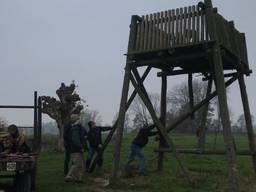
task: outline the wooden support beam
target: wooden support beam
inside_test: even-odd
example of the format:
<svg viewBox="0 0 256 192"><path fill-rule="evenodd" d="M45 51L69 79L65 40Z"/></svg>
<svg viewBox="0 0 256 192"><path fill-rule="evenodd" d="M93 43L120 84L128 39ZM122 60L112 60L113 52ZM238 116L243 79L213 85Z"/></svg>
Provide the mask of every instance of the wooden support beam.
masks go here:
<svg viewBox="0 0 256 192"><path fill-rule="evenodd" d="M34 95L34 133L33 148L33 152L36 152L37 151L39 146L38 145L38 102L37 93L35 90Z"/></svg>
<svg viewBox="0 0 256 192"><path fill-rule="evenodd" d="M191 72L190 70L172 70L174 71L169 71L165 72L167 71L158 72L157 75L158 77L165 76L173 76L178 75L187 74Z"/></svg>
<svg viewBox="0 0 256 192"><path fill-rule="evenodd" d="M190 154L207 155L226 155L226 150L203 150L203 151L196 149L182 149L178 148L177 150L179 153ZM256 150L255 152L253 152L249 150L240 150L235 152L237 153L235 154L240 155L247 156L254 155L256 154ZM172 152L172 149L170 148L158 148L160 149L156 149L153 151L158 152Z"/></svg>
<svg viewBox="0 0 256 192"><path fill-rule="evenodd" d="M148 110L153 120L157 127L159 132L165 141L173 150L174 157L175 157L182 171L189 182L190 183L192 184L193 183L192 179L188 170L183 164L180 158L179 154L176 150L176 148L171 138L168 137L168 134L161 122L158 118L155 112L152 104L146 92L144 91L145 89L140 79L137 78L138 84L137 83L132 74L130 80L134 87L137 91ZM132 71L135 72L136 76L138 75L137 69Z"/></svg>
<svg viewBox="0 0 256 192"><path fill-rule="evenodd" d="M165 59L160 57L159 59L151 59L147 60L135 61L137 67L138 66L149 66L153 65L153 66L157 64L166 64L171 63L175 66L176 66L180 65L176 63L178 63L184 61L196 59L200 58L204 58L206 57L206 53L198 53L196 54L194 53L190 55L188 54L180 56L173 56ZM134 61L130 61L133 63L134 63Z"/></svg>
<svg viewBox="0 0 256 192"><path fill-rule="evenodd" d="M107 146L111 140L113 136L113 135L116 130L118 119L117 119L113 126L112 130L109 133L103 144L101 149L92 162L91 166L90 167L90 172L93 172L95 168L99 158L102 156ZM136 90L134 90L131 95L126 105L126 111L127 111L137 94ZM142 81L144 81L149 73L151 69L151 67L147 67L147 68L143 74L142 77Z"/></svg>
<svg viewBox="0 0 256 192"><path fill-rule="evenodd" d="M188 85L189 99L190 111L193 109L194 105L194 101L193 86L193 77L192 73L189 73L188 76ZM193 112L191 115L191 120L194 120L195 118L195 116Z"/></svg>
<svg viewBox="0 0 256 192"><path fill-rule="evenodd" d="M118 176L119 166L120 163L121 149L123 134L123 130L125 118L126 108L127 100L129 89L129 85L131 72L129 64L127 64L125 70L125 74L123 83L123 87L121 101L120 106L118 119L117 124L117 128L116 139L113 157L112 168L110 179L110 183L114 183L116 180Z"/></svg>
<svg viewBox="0 0 256 192"><path fill-rule="evenodd" d="M1 108L9 109L7 108L12 109L34 109L34 106L23 106L19 105L21 106L17 105L0 105L0 109Z"/></svg>
<svg viewBox="0 0 256 192"><path fill-rule="evenodd" d="M205 104L202 114L202 117L199 129L198 136L198 148L203 151L205 148L206 129L206 125L208 113L210 102L210 101ZM211 78L208 82L208 84L206 94L206 98L208 98L210 96L212 88L212 82L213 82Z"/></svg>
<svg viewBox="0 0 256 192"><path fill-rule="evenodd" d="M213 54L212 56L213 62L216 87L218 94L220 110L221 119L222 121L224 142L226 147L228 164L229 191L235 192L239 192L239 176L236 156L235 153L235 148L231 130L231 126L229 112L227 102L227 98L224 81L223 67L222 58L219 41L219 38L217 34L216 15L213 11L212 4L211 0L205 0L206 10L206 14L207 26L211 40L215 40L213 47Z"/></svg>
<svg viewBox="0 0 256 192"><path fill-rule="evenodd" d="M42 151L41 150L42 133L42 101L40 96L38 99L38 123L37 121L38 127L38 152Z"/></svg>
<svg viewBox="0 0 256 192"><path fill-rule="evenodd" d="M128 96L130 79L131 73L131 67L129 63L130 59L128 55L127 57L124 79L123 82L123 86L121 99L118 118L117 127L116 139L113 157L112 168L110 178L110 183L115 183L118 177L119 167L120 161L121 149L123 134L123 130L125 117L127 100ZM133 15L131 19L130 32L129 40L128 45L128 52L132 51L134 49L136 42L136 35L137 29L136 25L137 21L137 16Z"/></svg>
<svg viewBox="0 0 256 192"><path fill-rule="evenodd" d="M217 91L215 91L209 95L210 96L206 98L196 105L194 107L192 110L186 113L185 113L182 115L177 119L170 125L167 127L167 131L169 132L171 131L186 119L193 113L200 109L200 108L206 104L212 99L217 96ZM227 87L230 86L233 82L237 80L237 78L239 77L235 76L231 78L225 83L226 88Z"/></svg>
<svg viewBox="0 0 256 192"><path fill-rule="evenodd" d="M227 78L232 77L236 75L238 75L238 73L236 72L232 73L230 73L224 74L224 77ZM206 80L214 79L212 78L214 77L211 76L203 78L203 81L208 81Z"/></svg>
<svg viewBox="0 0 256 192"><path fill-rule="evenodd" d="M166 76L162 76L161 81L162 79L161 90L161 110L160 119L165 129L166 129L166 111L167 93L167 78ZM163 169L163 164L164 154L163 152L159 152L158 157L158 165L157 169L158 171L162 171ZM166 143L164 139L160 136L159 145L160 148L166 146Z"/></svg>
<svg viewBox="0 0 256 192"><path fill-rule="evenodd" d="M246 87L243 74L241 75L238 80L239 80L239 83L241 95L243 105L244 113L246 124L247 131L249 142L249 146L251 151L253 155L252 154L252 159L254 171L256 174L256 152L255 154L256 148L256 144L254 135L252 122L250 110L249 103L247 95Z"/></svg>

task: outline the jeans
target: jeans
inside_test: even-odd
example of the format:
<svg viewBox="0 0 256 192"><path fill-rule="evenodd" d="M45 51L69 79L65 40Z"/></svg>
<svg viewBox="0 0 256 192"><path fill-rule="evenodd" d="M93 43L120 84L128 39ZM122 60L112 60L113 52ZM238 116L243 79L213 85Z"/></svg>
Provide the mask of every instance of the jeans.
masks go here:
<svg viewBox="0 0 256 192"><path fill-rule="evenodd" d="M127 169L129 165L135 158L137 155L140 159L139 168L139 172L144 173L145 162L145 158L143 153L141 152L141 148L136 145L132 144L131 147L131 152L126 163L124 167L124 169Z"/></svg>
<svg viewBox="0 0 256 192"><path fill-rule="evenodd" d="M90 172L90 168L91 162L94 156L94 155L96 151L98 155L99 151L99 150L92 147L89 147L89 148L86 161L86 167L85 165L86 169L86 172ZM101 168L103 163L103 159L102 156L98 159L97 164L97 168L99 169Z"/></svg>

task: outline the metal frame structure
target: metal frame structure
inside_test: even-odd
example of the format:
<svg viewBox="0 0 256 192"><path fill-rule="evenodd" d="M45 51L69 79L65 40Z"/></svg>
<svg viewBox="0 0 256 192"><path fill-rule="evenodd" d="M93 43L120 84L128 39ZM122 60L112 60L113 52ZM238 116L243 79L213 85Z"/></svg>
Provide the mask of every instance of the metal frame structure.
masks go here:
<svg viewBox="0 0 256 192"><path fill-rule="evenodd" d="M33 128L33 143L32 152L35 153L40 151L41 138L42 126L42 109L41 98L37 96L37 91L35 91L34 94L34 104L33 106L23 105L0 105L0 109L33 109L34 111L34 123L33 127L21 127L24 128Z"/></svg>
<svg viewBox="0 0 256 192"><path fill-rule="evenodd" d="M8 165L7 164L11 162L15 162L15 174L8 175L4 174L5 175L0 175L0 178L13 177L15 178L16 182L19 180L18 182L25 182L26 177L25 173L29 173L31 177L29 180L31 179L31 190L34 191L36 190L36 183L37 163L38 155L41 149L41 143L42 121L42 107L41 98L37 96L37 92L35 90L34 95L34 104L33 106L21 105L0 105L0 109L32 109L34 112L34 118L33 127L21 127L24 128L33 129L33 135L32 152L28 155L30 156L24 156L24 159L21 155L19 159L9 159L7 154L7 158L5 153L3 156L0 153L0 172L4 170L4 172L8 170ZM21 128L20 126L17 127ZM19 189L22 190L24 189Z"/></svg>

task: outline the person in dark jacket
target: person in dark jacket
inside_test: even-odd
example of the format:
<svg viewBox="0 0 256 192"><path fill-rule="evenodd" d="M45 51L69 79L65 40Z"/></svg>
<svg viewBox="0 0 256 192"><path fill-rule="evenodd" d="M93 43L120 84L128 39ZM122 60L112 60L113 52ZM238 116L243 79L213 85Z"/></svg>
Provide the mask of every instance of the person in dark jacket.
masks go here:
<svg viewBox="0 0 256 192"><path fill-rule="evenodd" d="M67 152L70 153L71 161L72 164L66 176L65 177L65 181L70 182L70 181L75 182L81 182L82 180L83 173L84 167L84 162L83 155L85 140L86 132L84 127L79 123L79 119L80 119L79 115L73 114L72 114L70 119L71 123L69 127L70 128L66 128L64 136L65 141L64 141Z"/></svg>
<svg viewBox="0 0 256 192"><path fill-rule="evenodd" d="M104 127L100 126L96 126L95 122L93 121L89 121L88 124L89 128L88 137L87 136L89 143L89 148L87 157L86 162L86 172L89 172L90 170L90 165L93 157L95 153L95 152L99 153L102 147L102 134L101 136L102 131L107 131L112 129L112 127L107 127L109 126ZM97 168L99 171L102 166L103 162L103 158L102 156L98 159L97 164Z"/></svg>
<svg viewBox="0 0 256 192"><path fill-rule="evenodd" d="M142 154L142 150L148 142L148 137L151 136L158 134L158 132L156 131L151 131L154 129L155 125L148 126L146 123L139 131L138 133L132 142L131 147L131 151L127 161L124 167L124 170L126 170L131 162L135 159L136 155L137 156L140 158L139 169L139 173L143 175L145 174L144 168L145 166L145 158L143 152Z"/></svg>

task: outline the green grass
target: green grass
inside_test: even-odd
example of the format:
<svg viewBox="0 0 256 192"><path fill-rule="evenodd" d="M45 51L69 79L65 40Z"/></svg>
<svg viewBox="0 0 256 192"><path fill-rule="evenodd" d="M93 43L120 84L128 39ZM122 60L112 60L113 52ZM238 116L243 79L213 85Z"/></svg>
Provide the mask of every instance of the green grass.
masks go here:
<svg viewBox="0 0 256 192"><path fill-rule="evenodd" d="M182 174L175 159L171 153L165 154L164 165L165 170L161 173L156 171L157 161L157 155L153 150L157 148L158 144L153 137L143 151L147 159L146 168L147 176L127 179L123 178L114 186L103 189L104 190L94 189L90 181L91 178L100 177L96 174L85 174L84 179L85 183L81 184L64 183L63 170L63 161L64 155L60 153L48 152L43 152L40 156L39 163L38 188L38 192L85 192L102 191L111 192L115 191L146 192L206 192L218 192L227 191L228 187L227 174L227 169L226 156L220 156L210 155L206 156L192 155L183 155L181 156L184 163L190 170L196 182L195 186L193 187L189 184ZM239 165L240 181L241 191L251 192L256 191L256 177L253 171L251 157L239 156L238 159ZM180 147L193 148L196 146L196 141L195 136L174 135L173 138L176 145ZM107 177L111 169L113 154L113 143L111 143L104 154L104 160L103 175L100 176L107 178ZM123 165L129 155L130 149L130 144L133 136L125 136L122 148L122 157L121 161ZM214 145L214 136L212 135L207 138L207 147L210 149L224 149L223 140L221 134L217 138L217 143ZM248 144L246 135L239 135L235 136L237 148L242 149L248 148ZM133 164L138 165L138 159Z"/></svg>

